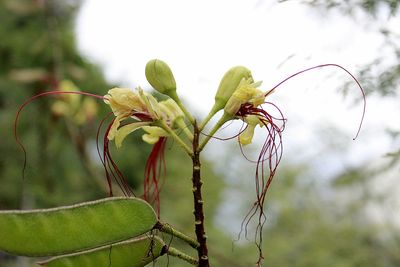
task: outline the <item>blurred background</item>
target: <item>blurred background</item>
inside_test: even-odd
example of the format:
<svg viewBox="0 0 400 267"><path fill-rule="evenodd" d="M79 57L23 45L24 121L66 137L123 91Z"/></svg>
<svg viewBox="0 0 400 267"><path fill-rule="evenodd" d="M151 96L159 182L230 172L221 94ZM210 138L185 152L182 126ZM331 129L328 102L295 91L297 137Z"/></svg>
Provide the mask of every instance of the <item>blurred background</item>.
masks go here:
<svg viewBox="0 0 400 267"><path fill-rule="evenodd" d="M105 176L96 149L96 133L101 120L108 112L107 105L86 97L43 97L32 102L22 111L18 126L18 135L27 152L27 166L23 180L24 155L13 136L14 120L19 107L29 98L41 92L59 90L63 79L71 80L79 90L102 95L114 86L141 87L151 90L145 79L144 66L152 58L164 59L174 71L180 96L198 119L204 117L212 106L214 93L224 72L233 65L244 65L251 69L256 80L263 80L262 90L267 90L296 71L318 64L337 63L349 69L361 82L367 94L367 108L362 130L358 138L353 142L362 114L362 96L351 78L337 68L320 69L297 77L281 86L269 99L281 108L288 121L283 137L284 156L266 199L267 222L264 231L265 266L364 266L400 266L400 126L398 116L400 112L400 13L398 0L311 0L307 1L237 0L205 1L162 0L135 1L75 0L0 0L0 209L25 209L53 207L107 197ZM212 266L252 266L258 257L251 227L248 241L243 237L235 243L242 221L254 199L254 165L245 160L235 140L227 141L212 140L203 154L207 228ZM191 163L172 141L167 146L167 180L161 195L161 218L186 233L193 233L191 182ZM138 134L129 136L123 148L111 152L137 194L141 194L145 161L151 149ZM0 253L0 266L31 266L33 261ZM255 157L266 133L260 130L254 143L245 149L247 155ZM156 266L186 266L178 260L168 258L157 261ZM221 137L234 135L240 126L233 125L216 134ZM171 240L174 246L182 247L178 240Z"/></svg>

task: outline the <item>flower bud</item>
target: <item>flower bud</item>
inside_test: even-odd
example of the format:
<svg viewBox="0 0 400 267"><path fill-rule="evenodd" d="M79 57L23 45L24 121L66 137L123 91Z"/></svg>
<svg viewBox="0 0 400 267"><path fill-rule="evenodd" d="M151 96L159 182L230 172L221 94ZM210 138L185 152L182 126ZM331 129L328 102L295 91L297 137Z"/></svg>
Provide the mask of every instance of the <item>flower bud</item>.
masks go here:
<svg viewBox="0 0 400 267"><path fill-rule="evenodd" d="M225 107L226 103L235 91L240 83L244 79L253 82L253 77L252 79L251 71L245 67L241 66L237 66L228 70L223 77L218 88L217 92L215 96L215 101L214 110L216 111L220 110Z"/></svg>
<svg viewBox="0 0 400 267"><path fill-rule="evenodd" d="M174 94L176 90L176 83L173 75L171 70L168 65L164 62L158 59L154 59L149 61L146 65L145 70L145 74L148 81L154 89L163 94L167 95Z"/></svg>

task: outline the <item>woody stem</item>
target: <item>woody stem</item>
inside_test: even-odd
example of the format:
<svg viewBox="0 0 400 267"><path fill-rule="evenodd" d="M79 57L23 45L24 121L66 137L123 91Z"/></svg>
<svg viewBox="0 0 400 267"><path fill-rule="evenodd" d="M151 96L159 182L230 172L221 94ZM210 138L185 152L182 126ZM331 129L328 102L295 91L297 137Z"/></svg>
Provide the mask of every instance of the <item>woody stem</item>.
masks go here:
<svg viewBox="0 0 400 267"><path fill-rule="evenodd" d="M208 267L210 266L208 257L207 238L205 231L204 220L204 209L203 211L204 202L202 198L202 194L201 189L203 183L201 180L201 176L200 172L201 168L200 157L199 142L199 138L200 132L196 123L194 125L193 154L192 158L193 164L193 174L192 178L193 188L194 208L195 226L195 231L197 239L199 245L197 249L198 253L199 263L198 267Z"/></svg>

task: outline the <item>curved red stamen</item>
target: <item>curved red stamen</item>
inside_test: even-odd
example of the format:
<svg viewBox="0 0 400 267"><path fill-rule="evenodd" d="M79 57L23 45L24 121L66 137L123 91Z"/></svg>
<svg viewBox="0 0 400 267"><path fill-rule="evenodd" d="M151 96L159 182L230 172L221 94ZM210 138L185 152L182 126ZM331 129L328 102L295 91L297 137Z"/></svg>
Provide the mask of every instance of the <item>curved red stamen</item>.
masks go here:
<svg viewBox="0 0 400 267"><path fill-rule="evenodd" d="M113 123L115 119L115 117L108 126L103 137L103 151L101 159L102 163L104 167L110 191L110 195L112 196L112 192L111 177L115 180L125 196L130 196L135 195L132 189L129 185L126 178L113 159L111 153L109 149L109 142L108 135Z"/></svg>
<svg viewBox="0 0 400 267"><path fill-rule="evenodd" d="M156 207L157 215L160 216L160 199L159 195L162 187L165 180L166 174L166 167L164 154L167 137L160 137L160 139L155 143L151 152L147 160L145 168L144 193L144 199L150 203L154 203ZM163 181L160 183L161 179Z"/></svg>
<svg viewBox="0 0 400 267"><path fill-rule="evenodd" d="M239 142L241 152L247 160L256 164L255 179L255 183L256 199L253 205L248 212L242 222L239 238L243 230L247 239L247 228L253 218L258 212L258 222L255 233L255 242L259 252L259 258L258 263L260 266L263 256L261 247L262 245L262 230L266 220L266 216L264 210L265 197L273 179L283 154L282 133L285 128L286 119L284 117L280 109L274 104L269 102L263 103L271 106L278 111L279 117L276 117L267 112L263 107L255 107L249 103L243 104L236 115L240 117L244 120L246 116L252 115L257 116L259 120L267 131L266 139L256 160L249 159L245 154L242 147ZM265 173L265 168L268 168L269 173Z"/></svg>
<svg viewBox="0 0 400 267"><path fill-rule="evenodd" d="M256 164L255 178L256 200L242 222L241 229L239 239L243 230L247 239L247 227L254 216L258 215L258 222L255 233L255 242L259 252L259 259L257 263L260 267L263 258L262 251L262 232L266 219L266 215L264 211L264 204L267 192L275 175L278 166L281 160L283 152L282 133L285 127L286 120L278 107L274 103L267 102L263 104L268 104L274 107L279 113L279 117L274 117L261 107L255 107L249 103L242 105L236 116L244 118L250 115L256 115L267 131L267 136L259 154L257 160L250 160L244 153L242 146L240 145L241 150L246 159ZM305 72L315 69L329 66L339 68L346 72L355 81L361 92L363 100L363 109L359 127L353 140L357 138L360 132L362 124L364 119L366 107L366 98L364 90L358 80L348 70L341 66L336 64L322 64L296 72L283 80L266 92L265 97L271 93L278 87L290 79ZM267 167L270 173L264 172Z"/></svg>
<svg viewBox="0 0 400 267"><path fill-rule="evenodd" d="M90 93L75 91L49 91L47 92L40 93L38 94L33 96L27 100L18 108L15 119L14 120L14 125L13 130L15 139L17 144L19 145L23 152L24 158L24 160L22 172L22 176L23 180L25 177L25 173L27 162L27 153L25 148L22 142L19 138L18 133L18 123L22 110L29 104L33 101L41 97L53 95L68 94L73 94L84 95L93 97L104 100L103 99L105 98L102 96Z"/></svg>
<svg viewBox="0 0 400 267"><path fill-rule="evenodd" d="M349 71L345 68L340 65L332 63L328 63L326 64L322 64L307 68L297 72L291 75L284 79L265 93L265 97L266 96L270 94L277 88L281 85L294 77L306 72L316 69L326 67L334 67L339 68L344 71L354 80L361 92L363 100L363 110L358 129L354 138L352 139L354 140L357 138L361 130L362 124L364 120L366 109L366 96L363 88L360 83L354 75Z"/></svg>
<svg viewBox="0 0 400 267"><path fill-rule="evenodd" d="M109 188L109 196L113 196L112 185L112 180L109 173L107 168L106 167L106 161L104 157L104 151L102 156L101 151L99 144L100 131L106 119L110 117L110 116L114 113L110 112L101 120L97 130L96 137L96 145L97 153L104 168L108 186ZM103 140L103 152L104 150L104 138Z"/></svg>

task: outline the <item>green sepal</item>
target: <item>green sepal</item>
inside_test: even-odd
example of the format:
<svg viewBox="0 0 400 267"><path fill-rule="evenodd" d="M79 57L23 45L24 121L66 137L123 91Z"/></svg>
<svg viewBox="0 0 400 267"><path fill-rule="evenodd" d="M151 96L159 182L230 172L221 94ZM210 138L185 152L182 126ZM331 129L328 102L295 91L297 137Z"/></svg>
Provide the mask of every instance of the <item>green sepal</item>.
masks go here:
<svg viewBox="0 0 400 267"><path fill-rule="evenodd" d="M214 114L218 111L224 108L227 102L237 88L240 83L243 79L253 81L252 76L250 70L243 66L235 66L228 70L224 75L219 85L217 92L215 96L215 103L212 111Z"/></svg>

